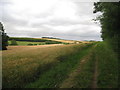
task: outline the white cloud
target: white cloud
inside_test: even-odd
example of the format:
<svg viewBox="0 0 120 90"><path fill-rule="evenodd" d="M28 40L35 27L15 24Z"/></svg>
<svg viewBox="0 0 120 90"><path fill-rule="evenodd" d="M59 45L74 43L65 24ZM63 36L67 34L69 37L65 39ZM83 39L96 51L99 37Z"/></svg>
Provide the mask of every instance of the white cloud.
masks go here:
<svg viewBox="0 0 120 90"><path fill-rule="evenodd" d="M0 9L3 16L2 15L2 20L5 26L8 35L13 36L22 36L37 37L48 36L52 36L69 39L92 39L94 36L94 39L99 40L100 40L100 29L102 29L91 20L96 16L92 14L93 10L93 1L92 3L90 2L80 2L77 0L23 0L2 0L2 1L0 5L2 5L2 9ZM85 36L86 36L90 38L83 37L85 38L79 38L82 37Z"/></svg>

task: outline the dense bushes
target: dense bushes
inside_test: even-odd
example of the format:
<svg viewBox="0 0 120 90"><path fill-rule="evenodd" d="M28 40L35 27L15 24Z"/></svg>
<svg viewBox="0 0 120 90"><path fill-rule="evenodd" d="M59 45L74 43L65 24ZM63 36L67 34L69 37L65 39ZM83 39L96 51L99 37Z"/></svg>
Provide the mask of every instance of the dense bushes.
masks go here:
<svg viewBox="0 0 120 90"><path fill-rule="evenodd" d="M47 41L44 43L49 44L60 44L62 42L54 41Z"/></svg>
<svg viewBox="0 0 120 90"><path fill-rule="evenodd" d="M35 45L40 45L38 44L34 44L30 43L26 45L30 46Z"/></svg>
<svg viewBox="0 0 120 90"><path fill-rule="evenodd" d="M26 44L30 46L34 44L28 43L30 44Z"/></svg>

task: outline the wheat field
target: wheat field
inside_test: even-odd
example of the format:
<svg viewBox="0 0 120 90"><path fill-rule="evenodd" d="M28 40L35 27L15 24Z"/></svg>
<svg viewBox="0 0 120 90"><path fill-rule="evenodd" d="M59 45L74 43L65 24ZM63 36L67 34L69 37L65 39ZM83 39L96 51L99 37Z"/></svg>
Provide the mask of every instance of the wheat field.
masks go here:
<svg viewBox="0 0 120 90"><path fill-rule="evenodd" d="M2 61L3 77L3 87L7 85L9 87L10 84L10 87L14 87L15 83L19 83L18 84L22 83L26 80L30 79L30 78L34 79L35 76L39 71L42 72L50 67L56 63L58 63L57 57L68 54L75 52L79 47L86 46L83 44L75 45L77 44L65 45L59 44L56 44L52 45L48 45L32 46L10 46L9 45L8 50L2 52Z"/></svg>

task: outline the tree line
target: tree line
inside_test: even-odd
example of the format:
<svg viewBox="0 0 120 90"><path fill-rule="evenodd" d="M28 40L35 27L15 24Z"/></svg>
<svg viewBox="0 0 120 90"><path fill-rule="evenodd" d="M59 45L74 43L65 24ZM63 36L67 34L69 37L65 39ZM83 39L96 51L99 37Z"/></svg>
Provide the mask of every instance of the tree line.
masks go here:
<svg viewBox="0 0 120 90"><path fill-rule="evenodd" d="M120 2L97 2L95 3L94 4L94 11L93 11L94 13L101 12L102 14L103 15L99 15L95 20L99 20L101 25L102 31L101 30L102 35L101 36L103 40L104 41L110 44L111 46L118 55L120 50L119 48L120 38L119 30L120 32Z"/></svg>

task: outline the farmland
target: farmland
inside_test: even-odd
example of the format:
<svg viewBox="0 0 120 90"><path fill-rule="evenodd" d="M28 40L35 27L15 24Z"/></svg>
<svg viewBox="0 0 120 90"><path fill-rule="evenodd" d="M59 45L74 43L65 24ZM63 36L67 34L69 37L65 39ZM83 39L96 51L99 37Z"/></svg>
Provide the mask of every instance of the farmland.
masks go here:
<svg viewBox="0 0 120 90"><path fill-rule="evenodd" d="M13 88L22 88L20 89L29 88L34 88L39 89L41 88L46 89L52 88L59 89L63 88L67 89L72 88L78 89L85 88L91 88L95 89L104 88L119 88L120 84L119 82L120 72L119 62L120 54L119 43L120 45L120 36L119 32L120 28L120 1L116 0L110 1L101 0L88 2L88 0L84 2L80 0L24 0L24 2L21 0L4 0L0 2L0 9L2 15L0 18L0 65L1 63L0 72L0 89Z"/></svg>
<svg viewBox="0 0 120 90"><path fill-rule="evenodd" d="M2 60L3 66L3 77L2 75L3 83L3 88L14 88L18 87L23 88L89 88L87 87L94 88L98 87L107 88L112 88L117 87L118 74L117 61L116 55L114 53L111 49L106 43L102 42L97 42L93 43L89 43L71 44L66 45L60 44L43 45L35 46L8 46L8 50L6 50L2 52L3 56L3 62Z"/></svg>
<svg viewBox="0 0 120 90"><path fill-rule="evenodd" d="M21 46L36 45L40 45L53 44L73 44L86 43L91 43L87 41L83 41L71 40L57 39L43 38L29 38L15 37L10 37L8 43L8 45L14 45L12 46L16 45Z"/></svg>
<svg viewBox="0 0 120 90"><path fill-rule="evenodd" d="M44 39L40 38L39 39L35 38L28 38L14 37L10 37L8 43L8 45L11 45L15 46L16 45L21 46L34 45L39 45L52 44L66 44L68 43L64 43L59 41Z"/></svg>
<svg viewBox="0 0 120 90"><path fill-rule="evenodd" d="M17 45L22 46L26 46L31 44L32 45L42 45L46 43L42 42L32 42L20 41L16 41ZM8 41L8 44L11 45L11 41Z"/></svg>

